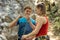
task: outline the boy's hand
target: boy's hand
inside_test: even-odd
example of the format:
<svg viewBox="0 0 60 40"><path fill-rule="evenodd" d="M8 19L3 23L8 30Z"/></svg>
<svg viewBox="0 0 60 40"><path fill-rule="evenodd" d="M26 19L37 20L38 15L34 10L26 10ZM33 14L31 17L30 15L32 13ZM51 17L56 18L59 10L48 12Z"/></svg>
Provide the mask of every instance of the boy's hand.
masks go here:
<svg viewBox="0 0 60 40"><path fill-rule="evenodd" d="M18 18L24 17L20 15L19 14Z"/></svg>

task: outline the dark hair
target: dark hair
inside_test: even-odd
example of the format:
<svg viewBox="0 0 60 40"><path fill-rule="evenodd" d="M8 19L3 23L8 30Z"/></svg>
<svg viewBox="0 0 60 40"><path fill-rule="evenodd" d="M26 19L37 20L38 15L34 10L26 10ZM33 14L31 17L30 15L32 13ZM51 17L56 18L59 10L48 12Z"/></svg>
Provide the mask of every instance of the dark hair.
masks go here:
<svg viewBox="0 0 60 40"><path fill-rule="evenodd" d="M33 9L29 6L28 6L24 8L24 10L28 9L32 10Z"/></svg>
<svg viewBox="0 0 60 40"><path fill-rule="evenodd" d="M55 6L55 2L54 3L53 1L52 6Z"/></svg>
<svg viewBox="0 0 60 40"><path fill-rule="evenodd" d="M38 9L41 8L42 14L46 14L46 8L44 3L41 3L36 6Z"/></svg>

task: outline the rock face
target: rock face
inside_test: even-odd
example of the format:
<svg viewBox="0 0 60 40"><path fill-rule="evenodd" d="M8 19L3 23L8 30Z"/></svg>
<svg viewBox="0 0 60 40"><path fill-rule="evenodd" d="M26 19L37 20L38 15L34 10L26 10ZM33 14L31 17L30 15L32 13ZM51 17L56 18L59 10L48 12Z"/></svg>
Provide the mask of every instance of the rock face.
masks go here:
<svg viewBox="0 0 60 40"><path fill-rule="evenodd" d="M20 15L23 14L23 8L28 5L32 7L34 10L34 2L36 1L32 0L0 0L0 26L4 27L3 28L3 32L5 35L5 37L6 35L8 40L10 40L8 39L13 40L17 40L17 38L16 34L17 36L18 27L15 27L9 30L10 29L7 29L8 26L11 21L13 21L20 13ZM9 36L8 37L8 35L9 35ZM11 37L12 37L12 38L11 39ZM15 39L15 38L16 38L16 39Z"/></svg>
<svg viewBox="0 0 60 40"><path fill-rule="evenodd" d="M14 17L16 17L19 14L23 12L23 8L28 5L31 6L34 9L34 3L35 1L32 0L0 0L0 15L6 16L6 15L9 15L10 16L10 19L12 17L12 19L14 19ZM1 14L2 12L3 14ZM11 15L11 14L13 14ZM4 14L4 15L3 14ZM16 15L15 14L16 14ZM13 15L13 16L12 16Z"/></svg>

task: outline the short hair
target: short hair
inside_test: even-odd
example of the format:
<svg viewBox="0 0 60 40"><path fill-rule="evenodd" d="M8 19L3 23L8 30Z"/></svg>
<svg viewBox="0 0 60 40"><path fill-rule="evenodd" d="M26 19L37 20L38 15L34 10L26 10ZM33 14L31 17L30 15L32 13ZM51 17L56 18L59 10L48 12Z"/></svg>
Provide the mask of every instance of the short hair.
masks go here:
<svg viewBox="0 0 60 40"><path fill-rule="evenodd" d="M32 10L33 9L29 6L27 6L23 9L25 10L28 9Z"/></svg>

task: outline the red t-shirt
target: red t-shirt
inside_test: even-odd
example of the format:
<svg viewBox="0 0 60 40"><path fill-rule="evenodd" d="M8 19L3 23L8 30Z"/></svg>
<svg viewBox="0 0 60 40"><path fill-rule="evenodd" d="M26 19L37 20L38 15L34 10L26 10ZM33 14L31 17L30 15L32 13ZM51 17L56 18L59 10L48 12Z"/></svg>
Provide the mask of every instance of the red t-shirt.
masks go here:
<svg viewBox="0 0 60 40"><path fill-rule="evenodd" d="M36 36L37 37L45 35L47 35L48 29L48 19L49 18L45 17L47 21L45 25L44 23Z"/></svg>

